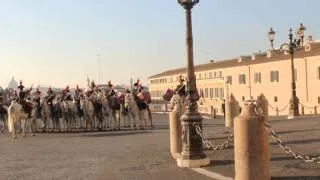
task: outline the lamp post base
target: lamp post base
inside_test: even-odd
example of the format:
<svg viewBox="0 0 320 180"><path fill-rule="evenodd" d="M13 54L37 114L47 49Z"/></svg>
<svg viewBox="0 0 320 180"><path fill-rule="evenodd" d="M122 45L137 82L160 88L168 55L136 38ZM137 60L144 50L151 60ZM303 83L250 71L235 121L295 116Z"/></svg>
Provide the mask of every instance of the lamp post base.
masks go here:
<svg viewBox="0 0 320 180"><path fill-rule="evenodd" d="M179 167L196 168L200 167L207 166L210 164L210 159L206 157L205 157L201 159L183 159L180 155L177 159L177 164Z"/></svg>
<svg viewBox="0 0 320 180"><path fill-rule="evenodd" d="M288 119L294 119L300 116L299 109L299 99L296 97L292 97L290 100L289 112Z"/></svg>
<svg viewBox="0 0 320 180"><path fill-rule="evenodd" d="M202 129L202 119L201 115L197 112L191 112L187 111L181 118L182 130L182 150L181 154L177 157L177 165L180 167L185 167L194 168L204 166L210 165L210 161L207 157L203 151L203 147L202 139L197 133L195 125L199 125Z"/></svg>

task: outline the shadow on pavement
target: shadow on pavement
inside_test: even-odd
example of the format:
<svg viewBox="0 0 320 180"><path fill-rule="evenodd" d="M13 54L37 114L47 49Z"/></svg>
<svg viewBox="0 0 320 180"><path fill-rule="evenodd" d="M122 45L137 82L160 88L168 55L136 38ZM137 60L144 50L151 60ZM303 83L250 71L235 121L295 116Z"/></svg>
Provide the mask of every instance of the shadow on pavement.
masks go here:
<svg viewBox="0 0 320 180"><path fill-rule="evenodd" d="M227 165L234 164L234 160L211 160L210 163L209 167L210 166L222 166Z"/></svg>
<svg viewBox="0 0 320 180"><path fill-rule="evenodd" d="M277 161L290 160L296 160L294 157L290 156L284 156L280 157L271 157L271 159L269 160L273 161Z"/></svg>
<svg viewBox="0 0 320 180"><path fill-rule="evenodd" d="M85 134L81 136L86 137L106 137L111 136L109 137L116 136L125 136L130 135L143 134L152 133L152 131L137 131L133 132L123 132L109 133L93 134Z"/></svg>
<svg viewBox="0 0 320 180"><path fill-rule="evenodd" d="M286 141L285 144L305 144L315 142L320 142L320 139L307 139L305 140L300 140L290 141ZM273 145L278 145L278 143L274 142L269 144Z"/></svg>
<svg viewBox="0 0 320 180"><path fill-rule="evenodd" d="M304 132L315 131L319 131L320 129L307 129L305 130L295 130L281 131L276 133L279 134L288 134L298 132Z"/></svg>
<svg viewBox="0 0 320 180"><path fill-rule="evenodd" d="M272 177L271 180L319 180L320 178L320 176L290 176L286 177Z"/></svg>

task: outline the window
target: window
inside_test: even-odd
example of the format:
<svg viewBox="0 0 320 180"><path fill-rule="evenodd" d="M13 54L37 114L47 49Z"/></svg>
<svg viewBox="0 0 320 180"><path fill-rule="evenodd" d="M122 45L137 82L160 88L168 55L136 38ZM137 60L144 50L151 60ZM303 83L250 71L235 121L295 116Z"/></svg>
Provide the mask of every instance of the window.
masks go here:
<svg viewBox="0 0 320 180"><path fill-rule="evenodd" d="M279 82L279 71L270 71L270 78L271 82Z"/></svg>
<svg viewBox="0 0 320 180"><path fill-rule="evenodd" d="M212 77L212 72L209 72L209 78L212 79L213 75Z"/></svg>
<svg viewBox="0 0 320 180"><path fill-rule="evenodd" d="M204 73L204 79L207 79L207 73Z"/></svg>
<svg viewBox="0 0 320 180"><path fill-rule="evenodd" d="M205 98L208 98L208 88L205 88Z"/></svg>
<svg viewBox="0 0 320 180"><path fill-rule="evenodd" d="M245 101L245 96L242 96L242 101Z"/></svg>
<svg viewBox="0 0 320 180"><path fill-rule="evenodd" d="M246 79L245 74L240 74L239 77L239 84L246 84Z"/></svg>
<svg viewBox="0 0 320 180"><path fill-rule="evenodd" d="M214 97L217 98L219 97L219 90L220 89L216 88L214 90Z"/></svg>
<svg viewBox="0 0 320 180"><path fill-rule="evenodd" d="M200 89L200 95L199 93L200 97L204 97L204 94L203 89Z"/></svg>
<svg viewBox="0 0 320 180"><path fill-rule="evenodd" d="M254 83L261 83L261 72L255 72L254 75Z"/></svg>
<svg viewBox="0 0 320 180"><path fill-rule="evenodd" d="M217 72L214 72L214 78L218 77L217 76Z"/></svg>
<svg viewBox="0 0 320 180"><path fill-rule="evenodd" d="M224 97L224 89L222 88L220 88L220 98L223 99Z"/></svg>
<svg viewBox="0 0 320 180"><path fill-rule="evenodd" d="M274 96L274 102L278 102L278 100L277 96Z"/></svg>
<svg viewBox="0 0 320 180"><path fill-rule="evenodd" d="M222 77L222 71L219 71L219 77Z"/></svg>
<svg viewBox="0 0 320 180"><path fill-rule="evenodd" d="M199 73L199 79L202 79L202 75L203 74Z"/></svg>
<svg viewBox="0 0 320 180"><path fill-rule="evenodd" d="M320 104L320 97L318 97L318 104Z"/></svg>
<svg viewBox="0 0 320 180"><path fill-rule="evenodd" d="M297 69L295 67L294 72L294 80L297 81Z"/></svg>
<svg viewBox="0 0 320 180"><path fill-rule="evenodd" d="M317 76L319 77L317 77L319 81L320 79L320 66L318 67L317 68Z"/></svg>
<svg viewBox="0 0 320 180"><path fill-rule="evenodd" d="M210 98L213 98L214 93L212 92L214 92L212 87L211 89L210 87Z"/></svg>
<svg viewBox="0 0 320 180"><path fill-rule="evenodd" d="M228 82L231 86L232 84L232 76L227 76L227 84Z"/></svg>

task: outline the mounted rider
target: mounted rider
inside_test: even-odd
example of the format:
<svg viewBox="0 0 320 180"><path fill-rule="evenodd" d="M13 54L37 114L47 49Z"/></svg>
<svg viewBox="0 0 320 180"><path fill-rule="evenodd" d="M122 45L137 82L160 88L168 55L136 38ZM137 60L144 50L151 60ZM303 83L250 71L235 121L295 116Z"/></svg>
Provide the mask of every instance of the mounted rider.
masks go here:
<svg viewBox="0 0 320 180"><path fill-rule="evenodd" d="M22 81L23 80L20 80L19 85L17 88L19 89L18 98L19 103L22 104L23 104L27 96L31 91L32 89L32 85L29 90L24 90L25 87L23 86Z"/></svg>
<svg viewBox="0 0 320 180"><path fill-rule="evenodd" d="M91 98L90 98L94 106L95 112L100 113L102 109L102 92L98 85L96 85L94 89L93 94L91 96Z"/></svg>
<svg viewBox="0 0 320 180"><path fill-rule="evenodd" d="M66 86L66 88L62 91L63 101L72 101L71 93L69 87L70 86Z"/></svg>
<svg viewBox="0 0 320 180"><path fill-rule="evenodd" d="M47 95L45 97L48 104L48 105L52 105L53 103L52 102L56 96L54 92L51 87L52 86L49 86L47 91Z"/></svg>
<svg viewBox="0 0 320 180"><path fill-rule="evenodd" d="M94 93L96 85L94 81L91 81L90 87L88 91L86 93L87 97L92 97L90 96Z"/></svg>
<svg viewBox="0 0 320 180"><path fill-rule="evenodd" d="M81 90L79 87L79 85L76 85L75 94L74 93L74 98L77 104L80 104L80 98L83 94L82 88Z"/></svg>
<svg viewBox="0 0 320 180"><path fill-rule="evenodd" d="M137 79L137 80L134 84L133 94L137 103L137 104L140 109L144 109L147 108L147 104L144 97L143 92L144 88L141 84L139 79Z"/></svg>
<svg viewBox="0 0 320 180"><path fill-rule="evenodd" d="M183 99L187 96L186 87L184 83L185 80L183 78L181 74L179 77L179 83L176 88L175 90L175 94L176 93Z"/></svg>
<svg viewBox="0 0 320 180"><path fill-rule="evenodd" d="M36 104L37 112L37 117L40 117L41 112L41 108L40 101L42 92L39 90L39 87L37 87L35 93L34 92L35 96L33 100L33 102L37 103Z"/></svg>
<svg viewBox="0 0 320 180"><path fill-rule="evenodd" d="M23 80L20 80L19 85L17 88L19 89L19 94L16 89L15 91L14 89L13 93L13 97L14 95L13 99L17 99L19 104L21 104L24 110L28 115L29 118L31 118L32 104L29 99L26 99L28 94L30 94L30 93L32 89L32 84L30 88L31 89L25 90L24 89L25 87L23 86L22 81Z"/></svg>
<svg viewBox="0 0 320 180"><path fill-rule="evenodd" d="M118 100L117 94L111 82L112 81L108 81L108 85L106 93L107 98L109 101L109 106L114 109L120 109L120 104Z"/></svg>
<svg viewBox="0 0 320 180"><path fill-rule="evenodd" d="M75 103L76 101L77 112L80 118L81 117L83 116L83 112L81 108L80 102L80 98L83 97L83 93L82 89L79 88L79 85L76 85L75 93L74 97Z"/></svg>

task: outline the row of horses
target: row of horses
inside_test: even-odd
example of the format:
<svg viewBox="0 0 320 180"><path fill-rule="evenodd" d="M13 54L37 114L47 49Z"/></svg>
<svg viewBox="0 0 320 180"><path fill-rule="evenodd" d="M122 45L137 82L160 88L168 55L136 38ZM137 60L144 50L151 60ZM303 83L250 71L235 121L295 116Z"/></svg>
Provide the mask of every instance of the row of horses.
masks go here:
<svg viewBox="0 0 320 180"><path fill-rule="evenodd" d="M37 120L41 114L41 124L40 128L45 132L52 132L55 130L62 132L76 131L77 129L81 129L89 131L94 129L105 130L109 129L114 130L119 130L121 121L123 126L133 129L141 128L145 128L148 126L152 126L152 118L148 106L145 102L138 102L134 94L130 93L121 94L109 97L104 93L100 92L98 100L95 95L89 97L84 94L80 95L80 103L77 103L73 97L73 101L67 100L63 101L59 93L53 100L52 103L48 102L46 94L40 95L40 104L33 102L31 113L31 117L25 112L23 107L15 100L11 101L10 106L5 108L7 111L8 117L7 124L9 133L10 131L15 139L16 137L16 126L19 126L24 137L26 128L29 124L31 135L33 135L38 129ZM118 101L119 96L124 96L124 101ZM145 105L141 107L141 103L145 103Z"/></svg>

